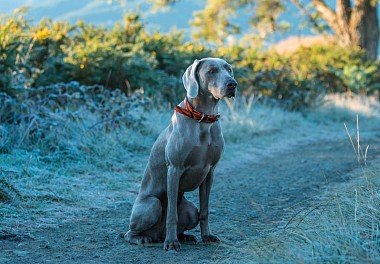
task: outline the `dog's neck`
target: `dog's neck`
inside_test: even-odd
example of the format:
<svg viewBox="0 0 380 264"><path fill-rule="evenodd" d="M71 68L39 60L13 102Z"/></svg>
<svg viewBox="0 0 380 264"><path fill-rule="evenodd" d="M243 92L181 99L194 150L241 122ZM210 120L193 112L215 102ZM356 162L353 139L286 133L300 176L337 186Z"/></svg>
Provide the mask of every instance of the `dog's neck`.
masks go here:
<svg viewBox="0 0 380 264"><path fill-rule="evenodd" d="M193 98L191 98L187 97L187 99L192 106L198 111L208 115L214 115L218 113L218 104L219 100L214 98L211 93L207 94L199 93L197 97Z"/></svg>

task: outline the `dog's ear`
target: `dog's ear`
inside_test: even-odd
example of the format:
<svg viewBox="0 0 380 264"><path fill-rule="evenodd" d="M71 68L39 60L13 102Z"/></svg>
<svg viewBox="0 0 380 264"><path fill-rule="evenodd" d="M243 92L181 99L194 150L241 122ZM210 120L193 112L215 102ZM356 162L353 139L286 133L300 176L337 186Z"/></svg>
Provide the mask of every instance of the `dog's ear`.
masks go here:
<svg viewBox="0 0 380 264"><path fill-rule="evenodd" d="M187 96L190 98L194 98L198 95L199 85L196 78L196 71L198 67L200 64L201 60L195 60L192 65L189 66L183 75L182 79L183 83L184 86L187 92Z"/></svg>

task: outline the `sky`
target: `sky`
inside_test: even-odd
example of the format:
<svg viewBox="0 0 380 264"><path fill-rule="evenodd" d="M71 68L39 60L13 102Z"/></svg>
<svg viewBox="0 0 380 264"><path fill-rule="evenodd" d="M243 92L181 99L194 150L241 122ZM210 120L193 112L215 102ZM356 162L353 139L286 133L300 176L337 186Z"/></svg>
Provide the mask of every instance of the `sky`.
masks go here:
<svg viewBox="0 0 380 264"><path fill-rule="evenodd" d="M44 17L48 17L54 20L65 20L72 22L79 20L108 26L112 26L115 22L120 21L123 17L125 12L138 11L141 13L144 20L150 28L157 29L164 31L168 31L175 28L180 29L189 30L189 21L192 17L192 13L196 10L202 9L204 0L182 0L167 12L162 11L154 13L148 12L149 8L147 1L139 0L124 0L120 1L100 0L0 0L0 10L6 13L10 13L16 8L24 6L30 7L28 17L34 21L38 21Z"/></svg>

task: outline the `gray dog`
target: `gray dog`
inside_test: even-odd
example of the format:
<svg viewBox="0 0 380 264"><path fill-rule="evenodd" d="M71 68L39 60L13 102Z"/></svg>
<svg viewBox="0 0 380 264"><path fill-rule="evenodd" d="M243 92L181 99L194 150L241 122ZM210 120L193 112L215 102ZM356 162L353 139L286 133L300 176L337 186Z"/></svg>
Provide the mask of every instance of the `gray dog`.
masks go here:
<svg viewBox="0 0 380 264"><path fill-rule="evenodd" d="M187 92L186 98L176 107L169 126L161 133L152 148L138 195L132 209L130 220L129 230L125 235L125 240L133 244L141 244L164 241L164 249L179 251L181 242L197 242L196 238L191 235L186 235L183 231L194 229L200 221L201 235L203 242L219 242L218 238L211 234L208 223L209 207L209 198L215 167L219 160L223 151L224 143L220 123L216 121L219 119L217 103L224 97L235 97L237 84L230 65L222 59L214 58L206 58L199 60L195 60L193 64L189 66L183 76L183 83ZM194 190L199 187L200 212L196 206L185 198L184 193Z"/></svg>

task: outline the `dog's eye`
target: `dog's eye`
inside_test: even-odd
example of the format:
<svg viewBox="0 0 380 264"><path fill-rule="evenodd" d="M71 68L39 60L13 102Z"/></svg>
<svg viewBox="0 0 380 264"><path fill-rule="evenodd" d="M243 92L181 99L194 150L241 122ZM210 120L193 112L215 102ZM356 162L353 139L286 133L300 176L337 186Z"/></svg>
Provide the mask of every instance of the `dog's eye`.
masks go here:
<svg viewBox="0 0 380 264"><path fill-rule="evenodd" d="M232 72L231 68L227 68L227 70L229 73L233 73Z"/></svg>
<svg viewBox="0 0 380 264"><path fill-rule="evenodd" d="M209 70L210 71L208 72L213 74L218 72L218 69L216 68L212 68Z"/></svg>

